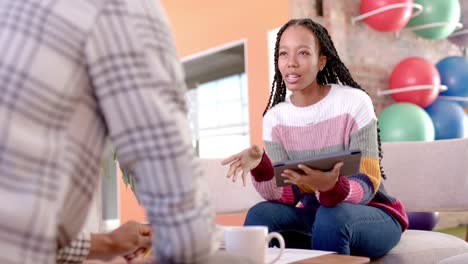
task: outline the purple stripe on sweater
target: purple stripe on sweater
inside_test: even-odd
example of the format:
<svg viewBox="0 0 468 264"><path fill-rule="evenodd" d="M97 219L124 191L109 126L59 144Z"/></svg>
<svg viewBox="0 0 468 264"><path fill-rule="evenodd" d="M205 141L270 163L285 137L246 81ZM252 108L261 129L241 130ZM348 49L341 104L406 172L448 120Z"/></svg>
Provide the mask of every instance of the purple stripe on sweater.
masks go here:
<svg viewBox="0 0 468 264"><path fill-rule="evenodd" d="M308 124L304 126L290 126L280 125L273 127L272 134L272 141L276 143L282 143L284 147L287 151L296 151L313 150L342 144L346 146L349 145L350 140L349 136L359 128L354 118L349 114L344 114L342 115L328 119L322 122ZM309 135L305 138L303 135Z"/></svg>
<svg viewBox="0 0 468 264"><path fill-rule="evenodd" d="M367 175L362 173L358 173L347 177L349 182L350 182L351 186L355 185L359 185L359 189L356 189L356 191L360 192L360 199L355 201L355 203L366 204L371 201L374 196L374 187L371 181ZM357 194L352 194L352 192L350 196L359 195ZM355 199L351 197L346 198L351 199Z"/></svg>
<svg viewBox="0 0 468 264"><path fill-rule="evenodd" d="M305 193L302 198L301 201L302 205L303 203L304 208L317 208L319 204L315 193Z"/></svg>

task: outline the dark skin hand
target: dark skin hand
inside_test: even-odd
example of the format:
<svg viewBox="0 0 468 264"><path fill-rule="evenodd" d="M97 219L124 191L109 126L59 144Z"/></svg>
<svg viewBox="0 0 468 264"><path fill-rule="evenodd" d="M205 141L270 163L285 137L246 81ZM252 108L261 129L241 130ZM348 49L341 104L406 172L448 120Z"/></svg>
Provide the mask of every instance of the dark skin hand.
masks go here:
<svg viewBox="0 0 468 264"><path fill-rule="evenodd" d="M256 145L254 145L249 148L244 150L241 152L223 160L221 163L223 165L230 165L228 172L226 176L228 178L232 177L232 181L235 182L240 172L241 174L244 187L246 184L246 176L250 171L258 166L261 161L263 154L263 149Z"/></svg>
<svg viewBox="0 0 468 264"><path fill-rule="evenodd" d="M331 190L335 185L338 180L340 174L340 170L343 165L343 162L337 162L331 171L325 172L320 170L316 170L308 167L302 164L298 165L298 168L304 172L300 173L293 170L287 169L282 172L282 177L286 178L285 182L294 184L299 185L307 185L311 187L316 190L323 192Z"/></svg>

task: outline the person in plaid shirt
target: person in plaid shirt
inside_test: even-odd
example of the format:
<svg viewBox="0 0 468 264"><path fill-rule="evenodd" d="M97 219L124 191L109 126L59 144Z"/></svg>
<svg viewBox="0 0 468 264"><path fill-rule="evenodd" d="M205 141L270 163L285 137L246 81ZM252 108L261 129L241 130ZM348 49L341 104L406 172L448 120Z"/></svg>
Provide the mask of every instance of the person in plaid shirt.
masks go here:
<svg viewBox="0 0 468 264"><path fill-rule="evenodd" d="M120 166L136 177L139 198L146 210L153 232L153 248L157 263L208 263L214 251L214 214L199 164L194 155L185 114L185 88L183 74L164 15L157 0L84 0L80 1L58 0L0 0L0 152L0 232L0 264L56 263L57 249L72 245L85 220L97 182L104 146L108 136L118 149ZM88 256L90 243L80 243L79 255Z"/></svg>

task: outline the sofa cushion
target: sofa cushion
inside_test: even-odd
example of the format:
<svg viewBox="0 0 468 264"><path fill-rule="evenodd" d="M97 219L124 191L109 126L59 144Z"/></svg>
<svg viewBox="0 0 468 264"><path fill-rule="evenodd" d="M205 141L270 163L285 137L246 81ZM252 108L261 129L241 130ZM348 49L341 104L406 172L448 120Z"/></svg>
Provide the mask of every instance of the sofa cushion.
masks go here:
<svg viewBox="0 0 468 264"><path fill-rule="evenodd" d="M250 172L246 178L246 186L243 186L240 176L234 184L231 179L226 178L229 166L222 166L221 163L222 159L200 159L201 165L207 177L208 185L210 192L211 200L215 208L216 213L230 213L245 212L254 205L264 200L258 193L251 182L251 177Z"/></svg>
<svg viewBox="0 0 468 264"><path fill-rule="evenodd" d="M466 254L462 254L455 256L450 257L445 259L438 263L439 264L464 264L468 263L468 253L464 253Z"/></svg>
<svg viewBox="0 0 468 264"><path fill-rule="evenodd" d="M439 261L448 257L464 253L468 253L468 243L457 237L442 233L430 231L411 230L407 230L403 235L400 242L388 253L383 257L372 261L371 263L377 263L381 264L385 263L397 263L401 264L412 263L438 263Z"/></svg>

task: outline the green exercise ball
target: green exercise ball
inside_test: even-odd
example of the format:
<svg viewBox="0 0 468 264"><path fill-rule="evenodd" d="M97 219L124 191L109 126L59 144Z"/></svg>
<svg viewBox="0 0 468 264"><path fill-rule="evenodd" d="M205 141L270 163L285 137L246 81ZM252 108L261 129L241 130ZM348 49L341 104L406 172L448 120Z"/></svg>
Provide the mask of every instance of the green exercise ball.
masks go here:
<svg viewBox="0 0 468 264"><path fill-rule="evenodd" d="M419 15L411 19L406 27L412 27L441 22L447 22L446 25L432 27L430 28L414 30L416 34L424 38L433 39L439 39L446 38L455 31L457 25L460 21L461 13L461 9L459 0L414 0L414 3L422 4L423 8L423 12Z"/></svg>
<svg viewBox="0 0 468 264"><path fill-rule="evenodd" d="M430 117L424 109L414 104L408 103L397 103L388 107L381 112L378 119L381 139L384 142L399 141L433 141L435 138L435 132L434 125Z"/></svg>

